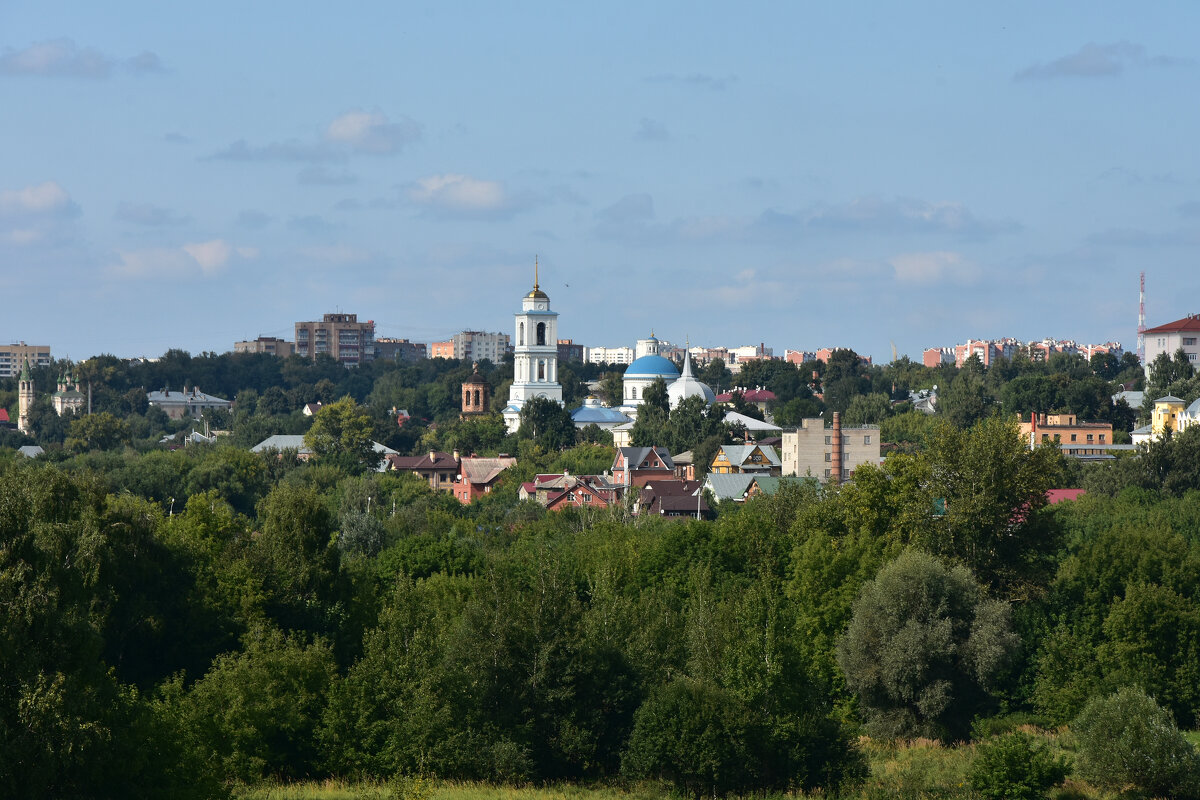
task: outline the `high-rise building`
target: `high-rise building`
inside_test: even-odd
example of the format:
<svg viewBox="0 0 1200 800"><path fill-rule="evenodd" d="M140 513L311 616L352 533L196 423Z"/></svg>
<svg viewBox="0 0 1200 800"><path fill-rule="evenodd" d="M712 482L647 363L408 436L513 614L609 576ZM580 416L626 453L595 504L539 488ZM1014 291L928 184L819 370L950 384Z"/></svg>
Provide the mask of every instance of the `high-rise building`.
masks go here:
<svg viewBox="0 0 1200 800"><path fill-rule="evenodd" d="M51 351L49 346L29 345L22 341L21 342L7 345L0 345L0 378L10 378L18 376L25 360L29 361L31 368L45 367L51 364Z"/></svg>
<svg viewBox="0 0 1200 800"><path fill-rule="evenodd" d="M326 354L343 364L350 366L374 360L374 321L359 322L356 314L326 313L321 321L295 322L295 352L302 357L314 359L321 354Z"/></svg>

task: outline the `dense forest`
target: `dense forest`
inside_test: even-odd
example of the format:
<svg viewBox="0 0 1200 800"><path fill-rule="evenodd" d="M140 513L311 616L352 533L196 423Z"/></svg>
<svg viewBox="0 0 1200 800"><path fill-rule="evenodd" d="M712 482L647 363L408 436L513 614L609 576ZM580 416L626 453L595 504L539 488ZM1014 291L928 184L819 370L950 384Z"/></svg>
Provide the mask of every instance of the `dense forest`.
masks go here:
<svg viewBox="0 0 1200 800"><path fill-rule="evenodd" d="M575 438L531 415L513 438L495 420L457 421L458 385L472 368L462 363L376 364L350 371L331 363L171 352L155 363L96 358L77 366L92 391L94 415L72 418L37 412L35 438L48 452L36 461L15 454L24 437L9 431L0 442L0 793L9 797L217 797L267 779L420 775L508 782L664 780L693 796L755 791L850 790L867 774L860 737L981 742L979 762L1040 764L1047 787L1066 773L1022 739L995 735L1023 724L1077 730L1076 774L1101 786L1138 787L1160 796L1197 797L1200 757L1176 729L1196 728L1200 705L1200 429L1190 429L1116 462L1080 466L1051 446L1029 451L1016 436L1016 411L1070 410L1086 418L1135 417L1109 400L1115 384L1142 380L1136 363L1066 359L932 370L906 362L871 368L850 353L807 373L782 362L750 363L737 380L777 393L777 422L833 411L882 425L897 449L843 487L785 486L774 496L720 506L712 522L635 518L622 509L549 512L515 494L520 480L538 471L602 471L613 457L601 436ZM355 429L405 453L438 446L521 455L499 490L466 507L411 475L378 473L338 436L309 463L247 450L269 434L312 430L299 405L319 400L354 417ZM230 433L213 444L167 449L159 439L186 427L145 406L145 389L186 384L237 400L232 412L206 421ZM658 433L699 440L736 433L710 425L702 408L687 419L647 405ZM611 392L614 370L576 363L560 370L569 404L581 400L586 379ZM1191 392L1195 376L1170 359L1152 369L1147 391ZM933 418L904 408L908 391L942 386L942 406ZM1132 736L1140 750L1127 771L1104 753ZM483 364L480 369L503 399L511 366ZM1075 502L1048 505L1048 489L1086 487ZM15 408L12 383L0 385L0 404ZM703 377L726 388L734 382L713 367ZM406 408L412 419L398 426L392 408ZM55 373L44 369L34 380L52 387Z"/></svg>

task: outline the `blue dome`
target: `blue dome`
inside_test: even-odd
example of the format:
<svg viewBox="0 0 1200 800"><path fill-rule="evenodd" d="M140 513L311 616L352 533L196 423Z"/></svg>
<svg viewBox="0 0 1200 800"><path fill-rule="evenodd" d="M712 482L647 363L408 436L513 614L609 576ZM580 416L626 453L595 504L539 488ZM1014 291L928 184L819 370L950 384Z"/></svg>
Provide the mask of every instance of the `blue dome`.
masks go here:
<svg viewBox="0 0 1200 800"><path fill-rule="evenodd" d="M657 355L645 355L634 360L627 368L624 377L643 376L662 377L666 379L674 379L679 377L679 372L675 365L670 359Z"/></svg>

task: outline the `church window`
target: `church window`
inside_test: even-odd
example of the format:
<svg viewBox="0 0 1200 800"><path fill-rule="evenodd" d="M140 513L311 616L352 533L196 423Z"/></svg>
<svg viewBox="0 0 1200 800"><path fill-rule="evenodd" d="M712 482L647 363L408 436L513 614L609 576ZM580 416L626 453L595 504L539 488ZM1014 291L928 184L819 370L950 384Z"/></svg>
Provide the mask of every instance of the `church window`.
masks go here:
<svg viewBox="0 0 1200 800"><path fill-rule="evenodd" d="M480 390L476 389L478 390L474 390L474 405L478 407L481 403Z"/></svg>
<svg viewBox="0 0 1200 800"><path fill-rule="evenodd" d="M520 322L518 328L518 345L524 345L524 323Z"/></svg>
<svg viewBox="0 0 1200 800"><path fill-rule="evenodd" d="M539 381L544 380L545 378L545 360L538 360L538 372L537 377Z"/></svg>
<svg viewBox="0 0 1200 800"><path fill-rule="evenodd" d="M546 325L542 322L538 322L536 330L536 343L539 347L545 345L545 331Z"/></svg>

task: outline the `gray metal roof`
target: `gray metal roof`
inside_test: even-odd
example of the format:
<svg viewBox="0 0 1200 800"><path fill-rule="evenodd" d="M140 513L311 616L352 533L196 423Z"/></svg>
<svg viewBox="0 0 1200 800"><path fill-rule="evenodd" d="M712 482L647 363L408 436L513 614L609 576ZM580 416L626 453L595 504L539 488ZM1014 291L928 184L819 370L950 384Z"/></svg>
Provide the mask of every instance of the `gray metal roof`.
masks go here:
<svg viewBox="0 0 1200 800"><path fill-rule="evenodd" d="M756 476L752 474L742 473L734 473L732 474L712 474L708 475L705 488L711 491L718 501L729 500L739 500L744 499L746 493Z"/></svg>

